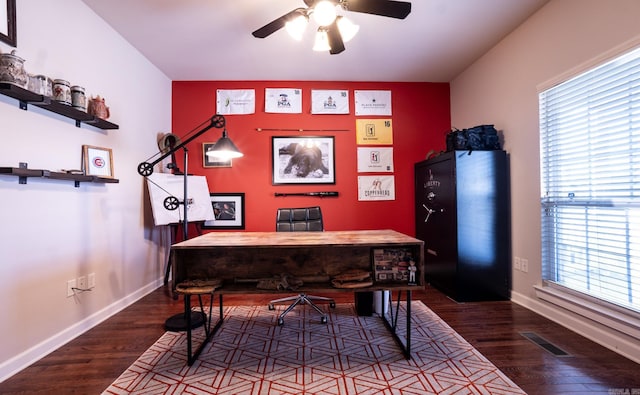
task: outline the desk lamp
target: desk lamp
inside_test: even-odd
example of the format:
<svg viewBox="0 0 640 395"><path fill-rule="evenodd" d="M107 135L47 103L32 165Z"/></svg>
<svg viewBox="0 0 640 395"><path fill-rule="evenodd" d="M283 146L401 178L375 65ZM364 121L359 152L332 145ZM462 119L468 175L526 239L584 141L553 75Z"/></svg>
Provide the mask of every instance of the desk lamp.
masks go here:
<svg viewBox="0 0 640 395"><path fill-rule="evenodd" d="M227 132L225 128L226 121L223 115L216 114L198 126L186 135L184 141L172 147L166 152L160 152L138 165L138 173L143 176L147 177L153 174L153 167L169 156L182 149L184 154L183 189L183 201L179 202L177 198L173 196L166 197L162 205L168 210L174 210L178 208L179 204L183 204L183 240L188 240L188 208L187 199L188 193L187 189L188 185L188 150L186 145L212 128L223 128L222 135L215 144L212 150L208 151L205 155L221 160L227 160L242 157L243 155L228 136ZM187 329L185 314L181 313L167 319L164 327L168 330L179 331ZM191 323L193 328L203 325L204 318L200 312L192 312ZM149 161L157 155L161 155L150 163Z"/></svg>

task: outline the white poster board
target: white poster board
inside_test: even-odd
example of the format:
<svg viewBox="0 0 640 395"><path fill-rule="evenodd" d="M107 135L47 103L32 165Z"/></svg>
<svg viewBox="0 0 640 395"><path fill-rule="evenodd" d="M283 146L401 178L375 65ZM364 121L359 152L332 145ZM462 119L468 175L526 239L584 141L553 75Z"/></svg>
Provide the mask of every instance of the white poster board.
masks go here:
<svg viewBox="0 0 640 395"><path fill-rule="evenodd" d="M178 199L179 202L183 203L184 187L184 177L180 175L158 173L154 173L147 177L147 184L151 201L155 226L181 223L184 213L184 207L181 203L176 210L169 210L165 208L164 203L165 198L172 196ZM214 220L214 215L209 190L206 177L202 176L188 176L187 187L187 218L188 222Z"/></svg>

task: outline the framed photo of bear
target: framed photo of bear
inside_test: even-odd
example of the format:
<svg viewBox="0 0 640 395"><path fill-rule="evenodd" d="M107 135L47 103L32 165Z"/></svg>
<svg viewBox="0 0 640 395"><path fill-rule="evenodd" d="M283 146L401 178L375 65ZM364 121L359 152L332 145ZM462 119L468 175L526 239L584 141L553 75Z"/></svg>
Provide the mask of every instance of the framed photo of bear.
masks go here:
<svg viewBox="0 0 640 395"><path fill-rule="evenodd" d="M272 141L272 155L273 185L294 184L335 184L335 149L333 136L313 136L277 137L273 136Z"/></svg>

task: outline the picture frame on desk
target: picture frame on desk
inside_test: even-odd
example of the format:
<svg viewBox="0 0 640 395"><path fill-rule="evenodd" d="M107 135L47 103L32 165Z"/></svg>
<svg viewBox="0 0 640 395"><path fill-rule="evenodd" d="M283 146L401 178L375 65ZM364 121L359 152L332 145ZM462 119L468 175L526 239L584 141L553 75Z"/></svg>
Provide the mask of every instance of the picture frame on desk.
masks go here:
<svg viewBox="0 0 640 395"><path fill-rule="evenodd" d="M415 256L413 251L409 248L376 248L372 250L372 262L375 282L380 283L402 284L413 285L419 285L419 281L420 275Z"/></svg>
<svg viewBox="0 0 640 395"><path fill-rule="evenodd" d="M272 141L272 185L297 184L335 184L335 145L333 136L311 136L279 137L273 136Z"/></svg>
<svg viewBox="0 0 640 395"><path fill-rule="evenodd" d="M0 41L17 48L17 39L16 16L16 0L0 0Z"/></svg>
<svg viewBox="0 0 640 395"><path fill-rule="evenodd" d="M202 228L207 229L234 230L241 230L245 228L245 193L210 193L210 197L215 219L204 221Z"/></svg>
<svg viewBox="0 0 640 395"><path fill-rule="evenodd" d="M85 175L92 176L97 176L107 178L114 178L113 161L113 156L112 149L87 145L82 145L82 169Z"/></svg>

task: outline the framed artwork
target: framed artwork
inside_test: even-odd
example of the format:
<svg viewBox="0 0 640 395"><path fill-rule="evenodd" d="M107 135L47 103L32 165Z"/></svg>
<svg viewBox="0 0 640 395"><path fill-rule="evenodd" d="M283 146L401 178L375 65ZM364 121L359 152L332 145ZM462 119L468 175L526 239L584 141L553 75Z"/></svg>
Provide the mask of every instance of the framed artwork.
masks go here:
<svg viewBox="0 0 640 395"><path fill-rule="evenodd" d="M212 150L216 144L212 142L203 143L203 167L207 168L222 167L232 167L232 159L224 160L217 160L214 158L207 156L207 152Z"/></svg>
<svg viewBox="0 0 640 395"><path fill-rule="evenodd" d="M416 265L415 258L410 248L376 248L372 250L372 258L374 270L374 277L376 282L381 283L398 283L410 285L416 285L421 284L419 269Z"/></svg>
<svg viewBox="0 0 640 395"><path fill-rule="evenodd" d="M96 176L108 178L114 178L112 150L108 148L97 147L88 145L83 145L82 164L82 169L85 175Z"/></svg>
<svg viewBox="0 0 640 395"><path fill-rule="evenodd" d="M299 137L274 137L272 139L272 163L273 185L294 184L335 184L335 156L334 137L303 136Z"/></svg>
<svg viewBox="0 0 640 395"><path fill-rule="evenodd" d="M17 46L16 21L16 0L0 0L0 41L15 47Z"/></svg>
<svg viewBox="0 0 640 395"><path fill-rule="evenodd" d="M203 229L233 229L240 230L245 228L245 193L210 193L210 198L214 213L214 220L205 221L203 225Z"/></svg>

